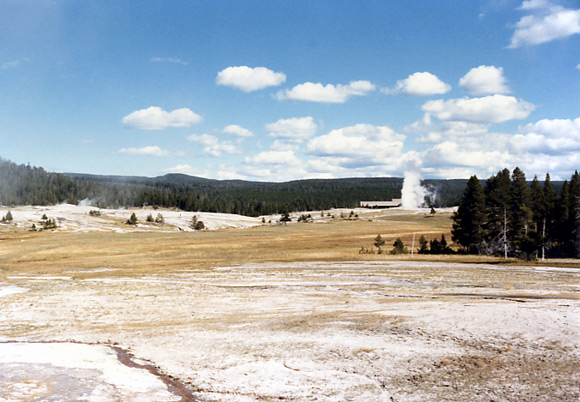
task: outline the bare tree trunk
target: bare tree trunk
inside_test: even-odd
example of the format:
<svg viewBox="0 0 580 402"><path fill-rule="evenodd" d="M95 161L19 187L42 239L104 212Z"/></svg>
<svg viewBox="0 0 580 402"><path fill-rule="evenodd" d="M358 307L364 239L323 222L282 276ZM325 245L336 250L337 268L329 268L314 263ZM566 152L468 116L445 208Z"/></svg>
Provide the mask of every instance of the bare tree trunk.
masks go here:
<svg viewBox="0 0 580 402"><path fill-rule="evenodd" d="M504 208L504 227L503 231L504 251L504 259L506 259L506 261L508 256L507 249L507 211L505 207Z"/></svg>
<svg viewBox="0 0 580 402"><path fill-rule="evenodd" d="M542 241L542 256L541 260L544 261L545 257L545 239L546 223L546 219L544 216L543 222Z"/></svg>

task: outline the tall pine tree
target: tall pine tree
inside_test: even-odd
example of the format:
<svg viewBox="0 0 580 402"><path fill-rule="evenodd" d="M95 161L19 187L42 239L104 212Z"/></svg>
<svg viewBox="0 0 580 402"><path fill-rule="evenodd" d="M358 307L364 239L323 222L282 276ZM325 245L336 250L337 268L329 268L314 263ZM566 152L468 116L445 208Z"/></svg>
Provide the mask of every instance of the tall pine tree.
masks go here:
<svg viewBox="0 0 580 402"><path fill-rule="evenodd" d="M485 227L487 222L487 218L484 191L476 175L472 176L469 180L461 202L457 210L453 216L452 240L460 245L469 253L475 253L479 254L483 253L485 245Z"/></svg>
<svg viewBox="0 0 580 402"><path fill-rule="evenodd" d="M519 256L522 253L531 254L534 250L534 246L533 241L530 236L530 224L532 221L532 210L530 207L530 195L524 172L516 167L512 173L512 183L511 190L510 209L508 214L510 219L510 236L514 253Z"/></svg>
<svg viewBox="0 0 580 402"><path fill-rule="evenodd" d="M488 246L487 254L502 254L507 258L509 246L508 227L509 218L508 213L511 197L511 181L509 169L504 169L488 179L484 190L486 203L488 210L489 217L486 228L486 234Z"/></svg>

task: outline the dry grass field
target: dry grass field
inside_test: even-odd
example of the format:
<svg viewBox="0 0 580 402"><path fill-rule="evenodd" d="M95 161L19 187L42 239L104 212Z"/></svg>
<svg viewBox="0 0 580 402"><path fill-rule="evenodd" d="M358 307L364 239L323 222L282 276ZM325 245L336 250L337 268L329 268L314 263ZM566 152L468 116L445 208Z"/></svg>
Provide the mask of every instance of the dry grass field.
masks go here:
<svg viewBox="0 0 580 402"><path fill-rule="evenodd" d="M166 396L125 389L120 385L89 382L105 376L104 369L77 367L67 374L64 389L61 382L63 362L31 362L28 357L0 357L0 401L60 400L309 401L575 401L580 399L580 273L578 261L549 261L538 265L483 257L358 254L361 247L370 248L379 233L386 241L386 251L399 236L409 248L415 233L415 249L422 233L430 240L445 234L450 241L450 210L436 213L397 210L359 212L359 220L350 220L317 216L314 223L266 224L244 229L180 232L172 230L72 231L65 230L32 232L8 225L0 228L0 337L1 345L58 342L68 344L115 345L133 354L136 361L156 368L156 374L175 380ZM126 229L121 219L112 223Z"/></svg>

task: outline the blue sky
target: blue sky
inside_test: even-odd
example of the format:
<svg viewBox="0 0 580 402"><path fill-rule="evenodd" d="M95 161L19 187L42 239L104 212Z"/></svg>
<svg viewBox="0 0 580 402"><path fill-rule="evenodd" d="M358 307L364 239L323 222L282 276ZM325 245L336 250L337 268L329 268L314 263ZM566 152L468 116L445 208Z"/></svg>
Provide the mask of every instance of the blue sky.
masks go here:
<svg viewBox="0 0 580 402"><path fill-rule="evenodd" d="M280 181L307 178L402 176L407 169L421 169L424 178L487 177L504 168L520 167L531 177L549 172L553 178L568 178L580 165L580 2L567 0L411 1L202 1L64 1L1 0L0 5L0 157L60 172L155 176L175 172L211 178Z"/></svg>

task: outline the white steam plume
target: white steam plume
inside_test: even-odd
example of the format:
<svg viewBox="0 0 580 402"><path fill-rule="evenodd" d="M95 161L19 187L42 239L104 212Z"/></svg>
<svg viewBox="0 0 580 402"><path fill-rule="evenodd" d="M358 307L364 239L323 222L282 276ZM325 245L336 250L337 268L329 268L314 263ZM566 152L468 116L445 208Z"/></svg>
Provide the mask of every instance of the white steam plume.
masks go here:
<svg viewBox="0 0 580 402"><path fill-rule="evenodd" d="M79 207L96 206L97 203L96 200L92 199L84 198L86 199L81 200L78 204Z"/></svg>
<svg viewBox="0 0 580 402"><path fill-rule="evenodd" d="M421 171L416 162L410 162L407 167L404 173L404 178L402 192L402 207L405 209L418 209L425 206L425 197L431 195L431 193L428 189L421 185L421 180L422 178Z"/></svg>

